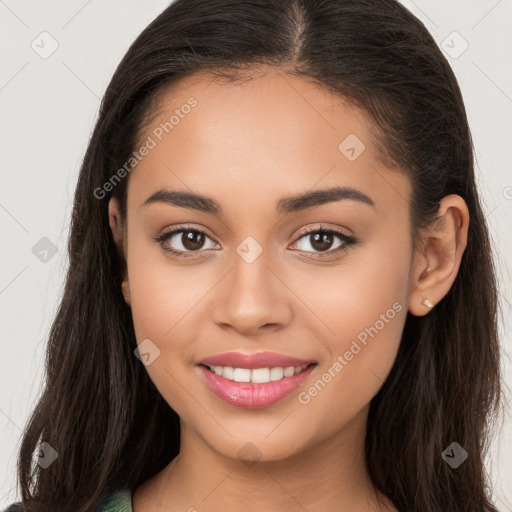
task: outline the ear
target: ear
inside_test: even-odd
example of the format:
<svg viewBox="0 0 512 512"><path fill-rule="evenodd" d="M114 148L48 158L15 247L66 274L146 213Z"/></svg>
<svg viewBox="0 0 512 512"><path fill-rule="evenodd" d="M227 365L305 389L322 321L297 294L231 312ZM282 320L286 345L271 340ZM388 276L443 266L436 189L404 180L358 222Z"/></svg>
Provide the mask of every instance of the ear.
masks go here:
<svg viewBox="0 0 512 512"><path fill-rule="evenodd" d="M409 292L409 311L416 316L422 316L428 313L449 291L457 275L462 257L467 244L467 238L469 222L469 214L467 206L462 197L453 194L445 197L441 200L437 213L438 218L432 225L422 232L419 248L415 254L413 266L413 275Z"/></svg>
<svg viewBox="0 0 512 512"><path fill-rule="evenodd" d="M126 230L120 214L120 206L119 201L113 197L109 200L108 207L109 223L118 252L122 266L123 279L122 280L122 292L126 303L130 306L130 297L126 261Z"/></svg>

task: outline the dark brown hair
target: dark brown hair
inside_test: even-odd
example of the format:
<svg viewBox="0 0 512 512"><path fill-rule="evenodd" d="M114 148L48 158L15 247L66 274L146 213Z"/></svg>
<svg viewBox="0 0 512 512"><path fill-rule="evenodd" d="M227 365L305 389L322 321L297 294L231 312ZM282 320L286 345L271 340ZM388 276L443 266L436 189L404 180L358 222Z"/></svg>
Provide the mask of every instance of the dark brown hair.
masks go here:
<svg viewBox="0 0 512 512"><path fill-rule="evenodd" d="M138 135L151 113L158 94L182 78L198 71L209 71L213 79L236 79L264 63L325 86L370 116L377 130L375 138L383 158L409 177L413 186L411 205L412 236L434 221L439 202L445 195L458 194L466 201L470 216L468 243L458 274L448 294L424 318L408 314L397 358L388 378L371 402L366 440L367 463L372 481L402 511L496 512L489 495L487 477L483 462L492 421L500 403L499 345L497 331L497 288L490 241L475 182L472 141L461 92L451 67L424 25L396 0L176 0L137 37L117 69L105 93L98 118L81 167L74 202L69 243L69 267L62 299L51 329L47 353L45 388L25 430L17 464L23 502L28 511L91 512L109 492L123 488L133 489L163 469L180 452L179 418L157 391L140 361L134 355L136 344L131 313L121 294L122 261L118 255L108 223L108 200L111 194L120 199L124 214L127 176L102 199L94 193L113 177L133 152ZM455 440L470 454L458 469L451 468L440 455ZM42 469L31 460L44 440L60 454L50 468Z"/></svg>

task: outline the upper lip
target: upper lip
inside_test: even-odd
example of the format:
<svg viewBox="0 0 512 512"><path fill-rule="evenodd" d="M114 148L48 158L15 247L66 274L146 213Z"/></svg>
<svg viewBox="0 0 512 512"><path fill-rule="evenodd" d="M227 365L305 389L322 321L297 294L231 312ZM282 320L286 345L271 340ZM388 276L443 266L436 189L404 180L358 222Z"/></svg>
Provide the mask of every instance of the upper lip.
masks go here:
<svg viewBox="0 0 512 512"><path fill-rule="evenodd" d="M306 360L293 357L273 352L266 351L250 354L239 352L228 352L207 357L201 360L199 364L211 366L217 366L243 368L250 369L281 367L299 367L316 362L312 360Z"/></svg>

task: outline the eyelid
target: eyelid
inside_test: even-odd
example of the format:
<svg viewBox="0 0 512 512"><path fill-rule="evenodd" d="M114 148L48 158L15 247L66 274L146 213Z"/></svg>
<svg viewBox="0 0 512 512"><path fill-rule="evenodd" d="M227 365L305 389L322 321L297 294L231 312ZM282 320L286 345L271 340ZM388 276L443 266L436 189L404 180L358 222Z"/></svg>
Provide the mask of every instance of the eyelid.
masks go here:
<svg viewBox="0 0 512 512"><path fill-rule="evenodd" d="M152 238L161 246L162 250L179 258L198 257L193 254L204 256L204 252L209 250L202 249L195 251L182 251L167 247L164 247L164 243L170 238L180 232L191 231L203 234L212 240L215 244L220 245L214 236L210 234L208 230L202 227L200 228L190 224L181 224L173 226L168 229L164 229L162 233Z"/></svg>
<svg viewBox="0 0 512 512"><path fill-rule="evenodd" d="M338 226L334 227L328 224L323 223L319 223L319 225L314 227L307 227L295 235L297 240L307 235L312 233L323 232L328 232L342 236L346 238L354 238L351 234L343 232L343 228Z"/></svg>
<svg viewBox="0 0 512 512"><path fill-rule="evenodd" d="M221 245L216 239L210 232L210 231L203 227L198 227L192 224L177 224L179 225L174 225L168 229L164 229L162 233L156 237L160 239L176 233L182 231L193 231L201 233L207 236L213 240L216 244Z"/></svg>
<svg viewBox="0 0 512 512"><path fill-rule="evenodd" d="M305 228L295 236L295 240L291 244L292 246L310 234L319 232L332 234L337 237L342 241L342 245L334 249L330 249L326 251L304 251L309 254L316 255L312 259L326 258L330 256L336 255L341 251L346 251L352 246L358 243L359 239L351 235L344 233L340 227L335 228L321 224L318 226ZM164 251L173 254L178 257L199 257L193 255L199 255L204 256L205 251L210 253L211 249L200 249L196 251L183 251L164 247L163 243L170 238L180 232L189 231L200 233L211 239L216 245L221 245L216 239L206 228L200 228L190 224L178 224L166 230L152 239L156 242L159 243Z"/></svg>
<svg viewBox="0 0 512 512"><path fill-rule="evenodd" d="M291 244L292 246L296 244L304 238L314 233L325 233L333 235L341 241L341 245L333 249L329 249L325 251L304 251L312 256L306 256L310 259L322 259L336 256L342 251L347 252L351 247L356 245L359 243L360 239L352 235L347 234L339 227L331 227L321 223L319 226L313 227L308 227L304 229L296 236L295 241ZM296 252L304 252L299 250Z"/></svg>

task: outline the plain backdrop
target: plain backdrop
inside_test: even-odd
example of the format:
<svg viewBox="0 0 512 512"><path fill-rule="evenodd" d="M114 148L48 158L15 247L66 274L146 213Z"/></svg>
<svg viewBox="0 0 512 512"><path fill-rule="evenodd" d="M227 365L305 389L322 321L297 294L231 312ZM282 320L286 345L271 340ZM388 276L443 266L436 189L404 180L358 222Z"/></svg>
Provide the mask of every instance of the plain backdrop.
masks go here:
<svg viewBox="0 0 512 512"><path fill-rule="evenodd" d="M47 0L0 0L0 160L1 164L0 221L2 240L0 247L0 332L1 346L0 369L0 509L17 499L15 471L16 455L23 427L42 389L45 346L50 325L57 308L67 266L66 244L74 190L81 160L97 115L100 100L114 70L130 44L144 27L168 5L168 1L158 0ZM502 302L501 324L504 378L511 386L511 288L510 269L512 222L512 129L512 77L510 59L512 52L512 1L505 0L404 0L404 4L423 21L448 58L462 89L474 140L478 181L496 250ZM494 440L487 463L492 479L496 504L501 511L512 511L512 435L511 402L503 415L500 435ZM508 403L512 396L506 386L504 402Z"/></svg>

